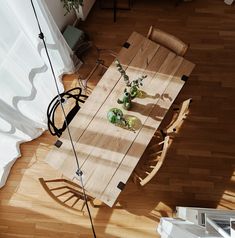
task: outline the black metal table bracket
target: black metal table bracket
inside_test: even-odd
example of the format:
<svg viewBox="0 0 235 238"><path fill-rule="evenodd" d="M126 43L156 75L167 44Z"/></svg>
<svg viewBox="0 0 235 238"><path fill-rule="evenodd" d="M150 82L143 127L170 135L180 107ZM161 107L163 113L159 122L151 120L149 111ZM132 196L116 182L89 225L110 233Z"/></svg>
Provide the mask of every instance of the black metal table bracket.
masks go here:
<svg viewBox="0 0 235 238"><path fill-rule="evenodd" d="M54 145L58 148L60 148L63 143L62 141L58 140L57 140Z"/></svg>
<svg viewBox="0 0 235 238"><path fill-rule="evenodd" d="M119 185L118 183L117 188L120 188L118 189L123 190L125 188L125 184L123 182L119 182Z"/></svg>
<svg viewBox="0 0 235 238"><path fill-rule="evenodd" d="M126 42L123 44L123 47L128 49L130 47L130 43Z"/></svg>
<svg viewBox="0 0 235 238"><path fill-rule="evenodd" d="M181 80L186 82L188 80L188 76L184 75L181 77Z"/></svg>

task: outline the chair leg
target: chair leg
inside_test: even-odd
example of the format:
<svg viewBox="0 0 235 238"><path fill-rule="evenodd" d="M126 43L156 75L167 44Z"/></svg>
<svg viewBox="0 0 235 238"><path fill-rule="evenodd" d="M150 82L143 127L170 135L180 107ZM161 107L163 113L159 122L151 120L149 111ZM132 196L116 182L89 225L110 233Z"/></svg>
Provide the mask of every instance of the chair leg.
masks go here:
<svg viewBox="0 0 235 238"><path fill-rule="evenodd" d="M164 129L161 129L160 131L163 138L164 138L168 135L164 132Z"/></svg>
<svg viewBox="0 0 235 238"><path fill-rule="evenodd" d="M182 2L191 2L193 0L176 0L175 2L175 6L177 6Z"/></svg>
<svg viewBox="0 0 235 238"><path fill-rule="evenodd" d="M99 5L101 9L112 9L113 13L113 22L117 22L116 21L117 10L130 10L133 4L132 0L128 0L128 7L126 8L119 8L117 5L117 0L113 0L112 3L112 7L103 7L102 2L102 0L99 0Z"/></svg>
<svg viewBox="0 0 235 238"><path fill-rule="evenodd" d="M177 6L183 1L181 0L176 0L175 2L175 6Z"/></svg>
<svg viewBox="0 0 235 238"><path fill-rule="evenodd" d="M117 6L117 1L115 0L113 0L113 21L116 22L116 18Z"/></svg>

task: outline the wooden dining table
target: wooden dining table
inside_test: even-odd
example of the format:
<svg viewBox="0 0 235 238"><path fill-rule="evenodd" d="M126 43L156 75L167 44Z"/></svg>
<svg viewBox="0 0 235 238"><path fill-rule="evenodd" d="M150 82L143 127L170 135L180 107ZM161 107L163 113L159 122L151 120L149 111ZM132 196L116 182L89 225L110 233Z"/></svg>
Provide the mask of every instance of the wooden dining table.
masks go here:
<svg viewBox="0 0 235 238"><path fill-rule="evenodd" d="M119 60L131 80L136 79L144 75L148 76L144 79L141 89L144 93L142 97L136 97L133 101L131 109L127 111L121 105L117 103L117 99L122 97L125 87L125 83L118 70L114 61L110 66L96 86L87 100L70 124L70 129L72 138L82 175L84 187L88 193L111 207L113 206L128 180L154 134L159 127L164 117L187 80L195 65L189 61L166 48L153 42L137 32L133 32L128 39L123 45L118 55ZM77 164L74 156L69 137L68 132L64 132L64 134L59 138L61 145L52 149L47 155L46 160L51 166L76 183L80 184L79 178L76 174L77 168ZM139 126L133 131L120 127L114 125L107 120L107 112L112 108L118 108L122 110L125 115L131 116L139 121Z"/></svg>

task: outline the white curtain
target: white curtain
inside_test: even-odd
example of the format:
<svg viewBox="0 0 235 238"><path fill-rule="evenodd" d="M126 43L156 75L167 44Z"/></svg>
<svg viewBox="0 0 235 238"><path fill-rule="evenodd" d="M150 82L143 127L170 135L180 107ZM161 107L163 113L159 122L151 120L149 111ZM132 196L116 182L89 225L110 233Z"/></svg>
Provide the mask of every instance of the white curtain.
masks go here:
<svg viewBox="0 0 235 238"><path fill-rule="evenodd" d="M39 31L30 0L8 0L6 1L0 0L0 28L1 32L0 39L0 187L2 187L5 183L11 167L16 159L20 156L19 145L22 142L31 140L39 136L47 127L46 113L47 107L52 98L56 95L56 90L49 64L42 41L38 37ZM67 73L73 71L73 64L70 57L71 51L62 36L47 8L44 0L33 0L49 52L55 73L59 83L59 87L62 92L63 86L59 80L63 73Z"/></svg>

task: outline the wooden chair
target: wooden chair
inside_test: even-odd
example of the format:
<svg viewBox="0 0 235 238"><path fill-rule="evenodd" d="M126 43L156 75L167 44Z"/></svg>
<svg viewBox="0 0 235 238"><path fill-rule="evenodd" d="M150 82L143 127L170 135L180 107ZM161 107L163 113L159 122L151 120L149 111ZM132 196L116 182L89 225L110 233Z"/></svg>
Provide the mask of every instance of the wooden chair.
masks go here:
<svg viewBox="0 0 235 238"><path fill-rule="evenodd" d="M154 136L149 145L145 151L140 161L134 171L133 175L133 179L134 183L144 186L153 179L153 178L157 173L161 167L166 157L167 150L169 146L169 136L167 136L163 139L162 133L158 132L154 135Z"/></svg>
<svg viewBox="0 0 235 238"><path fill-rule="evenodd" d="M173 109L173 114L171 122L162 130L164 135L169 135L173 133L177 133L182 124L184 119L187 117L189 110L190 102L191 104L192 100L191 98L182 102L182 105L181 103L180 107Z"/></svg>
<svg viewBox="0 0 235 238"><path fill-rule="evenodd" d="M159 29L155 28L152 26L151 26L147 35L147 38L169 49L174 52L178 55L180 56L184 56L188 48L188 45L176 37Z"/></svg>
<svg viewBox="0 0 235 238"><path fill-rule="evenodd" d="M71 181L65 179L61 179L45 180L43 178L39 178L40 183L51 198L58 203L63 206L74 211L79 211L79 212L83 211L83 209L85 205L85 201L82 189L79 185L76 184ZM95 206L92 200L94 200L91 196L87 195L86 194L87 200L94 208Z"/></svg>

